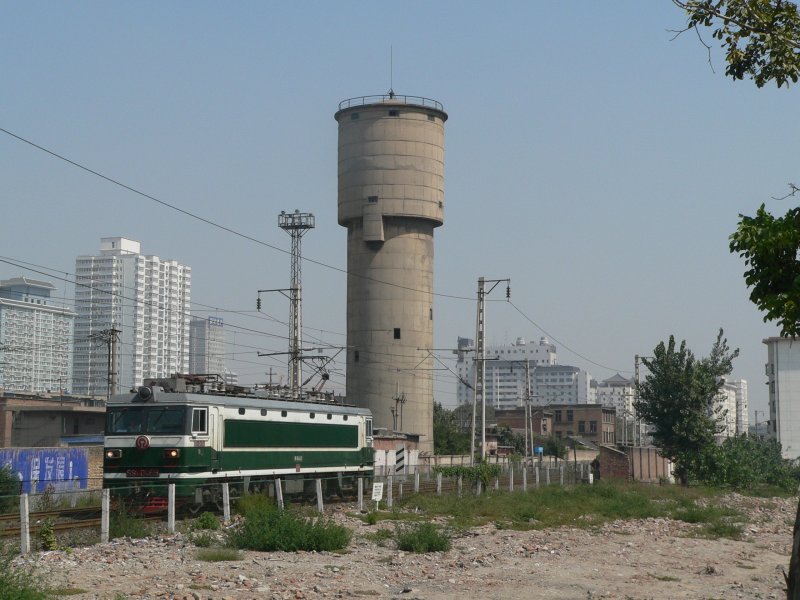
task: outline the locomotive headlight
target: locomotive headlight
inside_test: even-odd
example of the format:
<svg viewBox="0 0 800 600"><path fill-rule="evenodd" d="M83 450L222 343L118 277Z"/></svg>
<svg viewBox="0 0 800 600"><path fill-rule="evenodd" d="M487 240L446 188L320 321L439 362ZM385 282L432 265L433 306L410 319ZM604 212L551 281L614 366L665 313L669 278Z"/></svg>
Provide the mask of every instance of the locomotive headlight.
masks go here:
<svg viewBox="0 0 800 600"><path fill-rule="evenodd" d="M165 458L174 459L178 458L180 455L180 450L176 448L171 448L173 449L169 449L165 450L164 454Z"/></svg>
<svg viewBox="0 0 800 600"><path fill-rule="evenodd" d="M108 449L105 454L106 458L111 459L117 459L121 457L122 451L119 449Z"/></svg>

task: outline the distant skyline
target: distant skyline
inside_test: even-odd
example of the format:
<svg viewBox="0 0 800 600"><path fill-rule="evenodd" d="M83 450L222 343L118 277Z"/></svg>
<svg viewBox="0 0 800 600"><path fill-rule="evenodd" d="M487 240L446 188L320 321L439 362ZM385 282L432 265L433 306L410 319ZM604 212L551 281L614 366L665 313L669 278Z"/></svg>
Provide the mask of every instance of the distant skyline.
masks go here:
<svg viewBox="0 0 800 600"><path fill-rule="evenodd" d="M276 226L279 212L299 209L316 215L316 227L303 240L304 342L322 347L345 344L346 230L336 222L336 109L344 98L394 91L436 99L450 116L445 127L445 225L435 231L434 343L441 370L434 371L434 400L455 405L454 350L458 336L474 337L477 278L511 278L511 305L498 290L488 298L487 342L497 344L547 335L557 346L559 362L588 370L599 381L618 373L632 377L634 354L647 355L672 333L699 355L708 354L719 326L740 353L731 376L749 381L750 415L766 408L765 339L778 333L748 300L742 261L727 250L739 213L753 214L762 201L774 212L785 212L794 200L775 201L798 176L796 87L779 90L726 79L722 54L714 48L711 59L695 37L670 33L684 25L683 15L672 3L625 0L613 3L471 2L406 3L402 11L384 2L190 4L77 2L66 5L38 2L0 4L0 67L4 75L0 127L139 191L264 243L258 244L174 211L0 132L0 176L4 213L0 228L0 279L25 276L54 282L54 298L72 298L75 257L95 252L100 237L122 236L140 241L144 253L172 258L192 268L193 314L224 317L227 341L226 365L246 383L268 380L270 370L286 375L286 359L256 354L286 350L289 304L280 294L264 298L261 315L255 312L256 290L289 285L289 238ZM344 363L341 359L327 385L342 391Z"/></svg>

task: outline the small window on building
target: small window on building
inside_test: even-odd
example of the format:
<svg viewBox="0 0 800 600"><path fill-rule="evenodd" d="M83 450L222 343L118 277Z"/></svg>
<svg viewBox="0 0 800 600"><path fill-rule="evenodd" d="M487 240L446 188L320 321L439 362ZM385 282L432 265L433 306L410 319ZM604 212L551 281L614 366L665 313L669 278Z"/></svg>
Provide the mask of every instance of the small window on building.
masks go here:
<svg viewBox="0 0 800 600"><path fill-rule="evenodd" d="M567 422L572 422L574 418L574 411L572 410L567 410L566 413L567 418Z"/></svg>
<svg viewBox="0 0 800 600"><path fill-rule="evenodd" d="M585 433L586 430L585 425L586 425L585 421L579 421L578 424L578 432L581 433Z"/></svg>
<svg viewBox="0 0 800 600"><path fill-rule="evenodd" d="M388 115L394 117L399 116L399 111L397 110L389 110Z"/></svg>
<svg viewBox="0 0 800 600"><path fill-rule="evenodd" d="M394 328L394 339L401 339L401 329L399 328Z"/></svg>
<svg viewBox="0 0 800 600"><path fill-rule="evenodd" d="M428 114L427 117L429 121L435 122L436 119L434 115L430 114Z"/></svg>
<svg viewBox="0 0 800 600"><path fill-rule="evenodd" d="M562 420L562 411L560 410L555 410L554 413L555 421L556 423L560 423Z"/></svg>
<svg viewBox="0 0 800 600"><path fill-rule="evenodd" d="M359 352L360 351L356 350L354 352L354 362L359 362Z"/></svg>
<svg viewBox="0 0 800 600"><path fill-rule="evenodd" d="M433 320L433 310L431 307L429 310L429 320Z"/></svg>
<svg viewBox="0 0 800 600"><path fill-rule="evenodd" d="M374 196L368 196L368 202L371 203L377 203L378 201L378 196L376 195L372 195Z"/></svg>
<svg viewBox="0 0 800 600"><path fill-rule="evenodd" d="M316 418L315 417L315 413L314 412L310 412L312 413L309 413L309 417L312 419Z"/></svg>
<svg viewBox="0 0 800 600"><path fill-rule="evenodd" d="M282 417L287 417L287 412L288 411L284 410L280 412Z"/></svg>
<svg viewBox="0 0 800 600"><path fill-rule="evenodd" d="M360 118L360 114L357 112L353 112L355 113L351 113L351 120L353 120L354 121L359 119Z"/></svg>
<svg viewBox="0 0 800 600"><path fill-rule="evenodd" d="M238 410L238 414L243 415L245 414L245 409L243 408L239 408Z"/></svg>
<svg viewBox="0 0 800 600"><path fill-rule="evenodd" d="M596 433L597 431L597 421L590 421L590 433Z"/></svg>

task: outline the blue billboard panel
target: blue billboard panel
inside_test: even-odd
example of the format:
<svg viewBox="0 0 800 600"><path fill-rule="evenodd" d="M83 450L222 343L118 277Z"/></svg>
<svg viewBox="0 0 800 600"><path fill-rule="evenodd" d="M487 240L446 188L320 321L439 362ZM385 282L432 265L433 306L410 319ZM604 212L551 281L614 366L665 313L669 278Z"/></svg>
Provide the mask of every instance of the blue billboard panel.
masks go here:
<svg viewBox="0 0 800 600"><path fill-rule="evenodd" d="M73 489L86 489L88 485L89 463L88 448L0 448L0 467L8 466L21 482L21 493L43 493L50 485L54 491L65 491Z"/></svg>

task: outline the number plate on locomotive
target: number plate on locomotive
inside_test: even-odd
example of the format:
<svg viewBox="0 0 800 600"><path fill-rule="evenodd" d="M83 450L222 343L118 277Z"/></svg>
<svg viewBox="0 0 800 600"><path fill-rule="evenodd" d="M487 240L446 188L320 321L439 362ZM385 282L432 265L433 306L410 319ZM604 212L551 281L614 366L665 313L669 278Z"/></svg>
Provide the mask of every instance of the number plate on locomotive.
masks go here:
<svg viewBox="0 0 800 600"><path fill-rule="evenodd" d="M158 469L152 468L134 468L130 469L127 469L126 472L127 477L158 477L159 473Z"/></svg>

